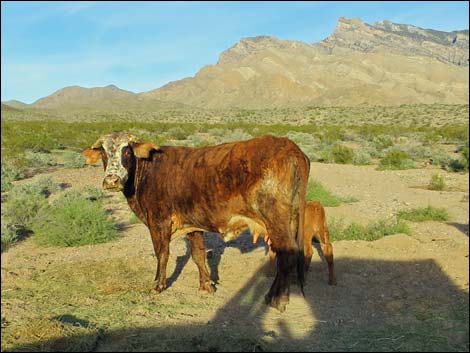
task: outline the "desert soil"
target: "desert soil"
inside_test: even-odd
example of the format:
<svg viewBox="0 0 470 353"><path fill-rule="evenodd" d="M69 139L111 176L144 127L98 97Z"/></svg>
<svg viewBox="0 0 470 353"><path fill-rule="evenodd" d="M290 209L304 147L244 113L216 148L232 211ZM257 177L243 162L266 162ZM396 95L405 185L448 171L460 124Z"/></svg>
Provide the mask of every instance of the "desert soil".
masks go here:
<svg viewBox="0 0 470 353"><path fill-rule="evenodd" d="M208 263L214 278L218 277L217 292L212 295L198 293L198 270L190 258L187 241L182 237L171 242L171 254L168 267L169 288L159 296L151 291L156 262L148 230L143 224L128 225L131 213L122 194L109 194L106 205L122 225L122 236L116 241L99 245L70 248L39 247L30 239L21 242L2 253L2 327L26 320L70 314L100 328L93 350L171 350L196 351L239 350L373 350L432 349L434 342L446 341L451 348L468 350L468 322L466 333L455 329L459 322L446 319L452 311L468 305L469 275L469 201L469 174L448 173L431 168L401 171L377 171L374 167L312 163L311 175L339 196L354 196L360 201L326 209L327 216L366 224L377 219L393 216L399 210L430 205L448 209L451 218L449 222L410 222L414 235L397 234L374 241L333 241L338 286L328 286L326 263L315 253L303 297L293 278L290 302L285 313L281 313L265 305L263 299L273 279L267 272L266 248L262 238L254 245L250 234L244 234L234 241L224 243L214 234L205 234L210 257ZM93 281L96 267L108 263L133 269L142 281L138 283L132 278L103 280L96 286L102 291L123 297L136 288L143 294L123 307L115 306L116 317L103 317L93 311L93 307L99 308L108 297L80 294L80 286L65 305L54 290L49 290L44 301L58 304L53 311L42 310L37 303L32 308L24 297L16 298L10 293L28 286L34 290L35 281L50 281L51 286L65 280L52 276L58 267L71 268L68 281L83 280L83 273L74 278L74 270L89 266L89 281ZM76 188L86 185L100 186L103 173L100 167L88 167L83 169L61 169L47 173L57 181ZM434 173L444 174L451 191L430 191L425 188ZM426 337L428 326L440 335ZM13 344L5 346L2 337L2 348L26 349Z"/></svg>

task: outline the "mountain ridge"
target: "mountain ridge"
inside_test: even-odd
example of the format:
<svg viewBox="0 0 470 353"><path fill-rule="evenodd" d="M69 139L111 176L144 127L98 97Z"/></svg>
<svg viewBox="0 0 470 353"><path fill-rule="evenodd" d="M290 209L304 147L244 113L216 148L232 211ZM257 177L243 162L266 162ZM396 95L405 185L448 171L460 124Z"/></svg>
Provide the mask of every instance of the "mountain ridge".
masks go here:
<svg viewBox="0 0 470 353"><path fill-rule="evenodd" d="M170 82L156 89L139 93L130 92L113 85L102 87L85 88L78 86L65 87L44 98L39 99L27 107L42 109L88 109L98 104L101 110L134 109L139 110L186 106L201 108L247 108L251 109L288 106L323 105L383 105L447 103L452 104L468 104L468 30L446 32L420 28L412 25L398 24L385 20L370 25L357 18L340 17L333 33L321 41L314 43L282 39L269 35L242 38L232 46L221 53L216 64L203 66L194 76Z"/></svg>

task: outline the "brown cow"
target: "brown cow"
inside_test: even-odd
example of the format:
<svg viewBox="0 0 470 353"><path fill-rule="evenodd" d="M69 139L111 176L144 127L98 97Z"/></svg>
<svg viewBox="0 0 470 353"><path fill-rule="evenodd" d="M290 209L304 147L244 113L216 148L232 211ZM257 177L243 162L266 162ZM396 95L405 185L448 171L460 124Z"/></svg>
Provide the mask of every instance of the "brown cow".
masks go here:
<svg viewBox="0 0 470 353"><path fill-rule="evenodd" d="M320 243L323 254L328 264L329 276L329 285L336 285L336 278L334 269L333 248L330 241L329 232L326 220L325 211L320 202L310 201L306 203L304 221L304 243L305 265L305 271L308 271L313 253L312 238L315 237ZM265 235L265 240L269 247L269 256L272 268L273 266L276 254L271 248L271 241L268 235ZM256 243L260 233L253 233L253 241Z"/></svg>
<svg viewBox="0 0 470 353"><path fill-rule="evenodd" d="M187 234L191 243L192 257L199 269L200 289L213 292L214 288L206 266L206 257L203 238L203 230L224 234L225 240L232 239L246 229L270 235L273 250L277 252L278 262L276 277L265 299L267 303L283 312L289 298L289 273L296 267L301 289L303 284L304 263L302 230L306 191L310 165L309 160L296 144L286 138L278 138L269 135L245 141L197 148L173 146L159 146L146 142L140 142L132 135L125 133L113 133L101 137L91 148L84 151L88 163L95 163L102 157L105 171L103 186L106 190L123 192L131 209L149 228L157 259L156 288L158 293L166 288L166 268L169 255L169 242L176 237Z"/></svg>

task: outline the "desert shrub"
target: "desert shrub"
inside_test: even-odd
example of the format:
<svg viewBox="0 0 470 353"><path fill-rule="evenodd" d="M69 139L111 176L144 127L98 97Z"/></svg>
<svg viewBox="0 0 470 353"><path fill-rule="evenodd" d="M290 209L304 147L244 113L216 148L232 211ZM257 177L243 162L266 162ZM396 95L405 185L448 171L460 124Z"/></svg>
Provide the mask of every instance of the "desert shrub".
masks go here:
<svg viewBox="0 0 470 353"><path fill-rule="evenodd" d="M17 241L19 237L18 230L14 225L9 224L4 220L2 220L1 225L1 250L2 252Z"/></svg>
<svg viewBox="0 0 470 353"><path fill-rule="evenodd" d="M39 244L43 245L66 246L76 246L101 243L115 239L117 236L117 226L114 220L111 219L103 208L101 201L92 201L84 196L80 191L72 191L64 194L50 206L41 210L33 227L35 241Z"/></svg>
<svg viewBox="0 0 470 353"><path fill-rule="evenodd" d="M336 163L343 164L348 164L352 162L354 156L354 152L352 149L342 145L334 145L332 149L332 152L333 158Z"/></svg>
<svg viewBox="0 0 470 353"><path fill-rule="evenodd" d="M358 150L354 152L354 156L352 162L353 164L358 165L368 165L372 164L372 160L371 156L367 151L363 150Z"/></svg>
<svg viewBox="0 0 470 353"><path fill-rule="evenodd" d="M385 219L381 219L366 226L353 222L347 225L345 225L343 220L333 219L327 223L328 224L330 235L332 240L362 240L373 241L389 235L401 233L411 235L411 230L409 226L400 219L396 218Z"/></svg>
<svg viewBox="0 0 470 353"><path fill-rule="evenodd" d="M73 151L65 151L63 155L63 159L64 167L69 168L80 168L85 167L86 163L85 162L86 158L81 154Z"/></svg>
<svg viewBox="0 0 470 353"><path fill-rule="evenodd" d="M452 161L452 159L446 151L442 149L436 149L430 158L432 166L433 165L440 166L441 168L448 169L448 168Z"/></svg>
<svg viewBox="0 0 470 353"><path fill-rule="evenodd" d="M430 190L436 190L441 191L445 189L446 187L445 181L443 176L438 174L432 174L430 182L427 188Z"/></svg>
<svg viewBox="0 0 470 353"><path fill-rule="evenodd" d="M404 151L399 150L395 149L391 149L393 150L388 151L386 155L380 160L379 170L394 170L411 169L415 167L414 162L410 158L408 154Z"/></svg>
<svg viewBox="0 0 470 353"><path fill-rule="evenodd" d="M47 207L48 203L40 187L36 185L24 185L20 187L16 187L10 191L7 201L2 206L2 215L7 221L10 224L20 225L26 228L30 229L34 222L39 211Z"/></svg>
<svg viewBox="0 0 470 353"><path fill-rule="evenodd" d="M315 137L311 134L309 133L293 131L289 131L286 136L297 144L301 146L306 145L313 145L317 142L316 141Z"/></svg>
<svg viewBox="0 0 470 353"><path fill-rule="evenodd" d="M187 140L184 141L184 145L194 147L199 147L204 146L210 144L206 139L200 136L196 135L192 135L188 136Z"/></svg>
<svg viewBox="0 0 470 353"><path fill-rule="evenodd" d="M353 197L344 197L338 196L333 193L324 187L320 182L314 180L309 182L307 190L307 194L306 199L309 201L317 201L321 202L323 206L328 207L334 207L338 206L342 203L349 203L358 201Z"/></svg>
<svg viewBox="0 0 470 353"><path fill-rule="evenodd" d="M463 169L464 170L468 172L468 157L469 159L468 150L468 145L466 146L462 146L460 149L460 153L462 156L460 160L460 164L462 165Z"/></svg>
<svg viewBox="0 0 470 353"><path fill-rule="evenodd" d="M226 142L239 141L251 139L253 136L243 130L243 129L237 128L233 130L227 130L220 140L220 142Z"/></svg>
<svg viewBox="0 0 470 353"><path fill-rule="evenodd" d="M442 138L442 136L436 131L427 131L422 138L423 143L426 145L434 145L438 143L439 143Z"/></svg>
<svg viewBox="0 0 470 353"><path fill-rule="evenodd" d="M331 145L322 144L316 148L316 152L317 152L316 156L318 157L318 161L326 163L333 163L334 161L333 148Z"/></svg>
<svg viewBox="0 0 470 353"><path fill-rule="evenodd" d="M85 198L91 201L95 201L104 199L106 195L106 193L101 189L93 186L87 185L81 189L81 195Z"/></svg>
<svg viewBox="0 0 470 353"><path fill-rule="evenodd" d="M20 168L14 167L11 162L6 161L2 161L1 166L1 192L4 192L10 190L13 186L12 181L22 179L24 176L24 171Z"/></svg>
<svg viewBox="0 0 470 353"><path fill-rule="evenodd" d="M57 162L55 158L49 153L37 152L26 151L25 156L28 162L28 166L31 167L41 168L44 167L53 166L57 165Z"/></svg>
<svg viewBox="0 0 470 353"><path fill-rule="evenodd" d="M449 217L447 210L444 208L437 208L432 206L428 206L424 208L418 208L407 210L403 210L398 212L398 218L401 219L418 222L423 221L431 220L438 221L448 221Z"/></svg>
<svg viewBox="0 0 470 353"><path fill-rule="evenodd" d="M377 150L382 150L390 147L394 144L393 140L390 136L384 135L380 135L378 136L377 136L372 139L372 143Z"/></svg>
<svg viewBox="0 0 470 353"><path fill-rule="evenodd" d="M317 152L317 148L315 146L307 145L302 145L300 146L299 146L303 152L307 155L311 162L316 161L317 161L321 158L320 157Z"/></svg>
<svg viewBox="0 0 470 353"><path fill-rule="evenodd" d="M188 134L185 130L180 127L172 127L174 128L170 128L167 132L168 136L177 140L185 140L188 135Z"/></svg>
<svg viewBox="0 0 470 353"><path fill-rule="evenodd" d="M433 149L427 146L417 145L416 145L409 147L407 153L408 153L411 159L416 160L428 159L432 157L434 152Z"/></svg>
<svg viewBox="0 0 470 353"><path fill-rule="evenodd" d="M8 194L8 200L16 198L28 197L29 196L33 197L37 196L48 197L52 193L60 190L60 185L56 182L49 176L41 176L36 182L32 183L27 183L20 185L15 186Z"/></svg>

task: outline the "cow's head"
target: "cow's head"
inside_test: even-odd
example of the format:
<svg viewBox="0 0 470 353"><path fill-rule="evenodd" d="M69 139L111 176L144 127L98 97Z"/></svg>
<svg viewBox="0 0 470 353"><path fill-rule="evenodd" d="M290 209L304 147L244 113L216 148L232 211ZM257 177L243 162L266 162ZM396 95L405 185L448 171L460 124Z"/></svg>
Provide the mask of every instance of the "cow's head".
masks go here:
<svg viewBox="0 0 470 353"><path fill-rule="evenodd" d="M136 158L149 158L152 150L157 150L159 146L146 142L140 142L134 135L122 132L120 133L113 133L100 137L90 148L83 151L82 154L87 158L86 163L93 164L102 158L105 174L103 181L103 188L110 191L119 191L123 190L124 186L130 175L134 173L136 162Z"/></svg>

